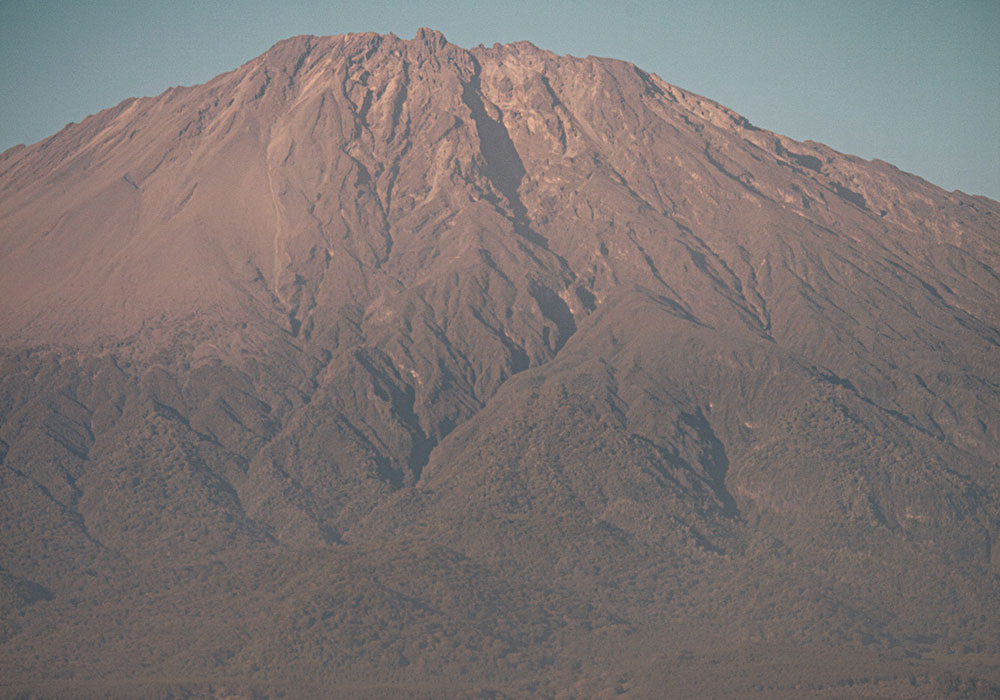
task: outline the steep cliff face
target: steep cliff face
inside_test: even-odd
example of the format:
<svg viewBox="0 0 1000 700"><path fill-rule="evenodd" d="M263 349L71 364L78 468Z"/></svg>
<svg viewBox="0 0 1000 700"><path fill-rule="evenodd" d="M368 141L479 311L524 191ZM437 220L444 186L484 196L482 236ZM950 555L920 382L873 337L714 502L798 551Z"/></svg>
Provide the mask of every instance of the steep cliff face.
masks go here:
<svg viewBox="0 0 1000 700"><path fill-rule="evenodd" d="M752 693L766 673L743 653L825 660L823 684L865 678L871 689L915 663L923 681L943 668L971 671L997 648L1000 400L1000 204L943 190L883 163L865 161L759 129L732 111L617 60L557 56L526 43L464 50L423 29L410 41L372 34L294 38L204 85L125 102L40 142L0 154L0 326L4 356L0 383L2 675L21 686L61 693L60 677L123 693L246 680L260 692L312 692L303 675L377 695L368 674L392 674L390 693L432 682L444 693L478 688L516 694L658 689L664 676L687 678L674 693ZM799 692L805 675L792 664L766 693ZM932 650L942 662L907 661ZM611 653L625 676L606 674Z"/></svg>

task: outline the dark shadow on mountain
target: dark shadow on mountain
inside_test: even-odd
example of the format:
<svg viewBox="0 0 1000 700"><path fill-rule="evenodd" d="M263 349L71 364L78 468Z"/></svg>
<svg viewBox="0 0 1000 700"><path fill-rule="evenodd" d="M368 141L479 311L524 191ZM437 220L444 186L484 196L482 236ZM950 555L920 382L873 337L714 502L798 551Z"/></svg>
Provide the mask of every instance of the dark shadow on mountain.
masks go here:
<svg viewBox="0 0 1000 700"><path fill-rule="evenodd" d="M846 187L839 183L834 183L833 188L837 195L861 209L867 211L868 209L867 202L863 195Z"/></svg>
<svg viewBox="0 0 1000 700"><path fill-rule="evenodd" d="M462 100L469 109L476 126L481 152L485 162L485 175L507 201L511 210L516 232L540 247L548 248L548 240L531 228L526 208L520 198L518 190L526 172L521 159L502 120L493 119L487 113L481 97L480 67L477 61L475 75L463 88Z"/></svg>
<svg viewBox="0 0 1000 700"><path fill-rule="evenodd" d="M696 413L681 413L680 422L690 427L695 431L698 441L703 447L699 460L702 467L708 477L708 482L716 496L723 505L726 515L736 518L741 517L735 500L729 492L725 484L730 464L724 445L715 433L700 407Z"/></svg>
<svg viewBox="0 0 1000 700"><path fill-rule="evenodd" d="M401 380L391 362L385 358L378 364L387 365L392 368L392 373L376 365L376 359L358 351L354 357L368 373L373 381L373 389L378 397L390 402L394 416L410 435L410 453L407 458L406 463L415 481L419 481L424 467L428 463L431 452L437 444L436 440L425 433L415 412L415 389ZM388 461L383 460L378 463L377 474L396 489L404 483L404 476L393 469Z"/></svg>
<svg viewBox="0 0 1000 700"><path fill-rule="evenodd" d="M52 601L55 597L54 593L48 588L34 581L15 575L0 567L0 590L6 588L16 596L22 602L29 605L42 601Z"/></svg>
<svg viewBox="0 0 1000 700"><path fill-rule="evenodd" d="M565 301L551 289L534 281L530 287L529 292L536 301L543 316L554 324L557 330L557 337L549 344L554 352L558 352L569 338L576 332L576 325L571 311Z"/></svg>

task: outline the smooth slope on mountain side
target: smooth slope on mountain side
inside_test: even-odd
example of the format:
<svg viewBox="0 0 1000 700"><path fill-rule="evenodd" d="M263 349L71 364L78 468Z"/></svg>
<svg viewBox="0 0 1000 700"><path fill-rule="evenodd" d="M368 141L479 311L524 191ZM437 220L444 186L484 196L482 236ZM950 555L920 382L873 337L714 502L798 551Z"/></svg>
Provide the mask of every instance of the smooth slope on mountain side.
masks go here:
<svg viewBox="0 0 1000 700"><path fill-rule="evenodd" d="M0 690L3 694L186 697L188 692L300 697L340 690L357 696L634 697L852 697L986 697L998 689L1000 531L1000 204L985 198L949 193L880 161L869 162L758 129L733 112L618 60L556 56L526 43L464 50L423 29L412 41L372 34L293 38L204 85L124 102L36 144L0 154L0 457Z"/></svg>

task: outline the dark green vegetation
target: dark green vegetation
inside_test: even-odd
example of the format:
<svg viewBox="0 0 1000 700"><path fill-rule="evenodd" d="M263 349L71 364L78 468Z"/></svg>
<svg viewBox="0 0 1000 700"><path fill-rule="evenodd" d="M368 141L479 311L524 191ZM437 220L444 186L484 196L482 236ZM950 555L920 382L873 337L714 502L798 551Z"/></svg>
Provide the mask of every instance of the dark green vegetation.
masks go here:
<svg viewBox="0 0 1000 700"><path fill-rule="evenodd" d="M206 85L124 103L33 146L0 155L0 327L5 343L0 375L0 695L15 697L507 697L990 698L1000 689L1000 467L1000 204L939 189L905 173L759 130L731 112L618 61L558 57L524 44L464 51L424 31L413 42L372 35L294 39Z"/></svg>

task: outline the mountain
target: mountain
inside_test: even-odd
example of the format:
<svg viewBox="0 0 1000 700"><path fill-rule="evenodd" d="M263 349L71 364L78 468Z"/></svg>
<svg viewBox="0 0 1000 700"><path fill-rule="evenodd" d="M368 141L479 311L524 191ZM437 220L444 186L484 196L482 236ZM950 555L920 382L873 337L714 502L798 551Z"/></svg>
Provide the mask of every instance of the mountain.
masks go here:
<svg viewBox="0 0 1000 700"><path fill-rule="evenodd" d="M425 29L412 40L373 34L293 38L206 84L121 103L39 143L0 154L0 694L9 697L748 697L995 697L1000 680L1000 203L939 188L878 160L870 162L760 129L732 111L619 60L554 55L525 42L464 50Z"/></svg>

